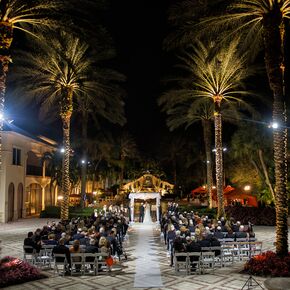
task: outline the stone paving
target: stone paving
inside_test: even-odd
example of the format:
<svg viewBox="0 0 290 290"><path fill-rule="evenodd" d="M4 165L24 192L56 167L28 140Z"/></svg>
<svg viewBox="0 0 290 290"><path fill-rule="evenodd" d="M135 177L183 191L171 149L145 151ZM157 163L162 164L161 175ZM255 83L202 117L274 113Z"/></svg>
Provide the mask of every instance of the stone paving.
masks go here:
<svg viewBox="0 0 290 290"><path fill-rule="evenodd" d="M112 272L107 273L105 272L97 276L71 276L59 277L54 275L53 271L45 271L49 278L10 287L5 288L14 290L47 289L75 289L79 290L98 289L134 289L134 282L136 275L136 266L139 256L135 256L138 237L143 228L137 225L129 228L129 238L124 244L128 257L127 261L123 260L118 264L114 265ZM212 274L195 275L185 276L181 274L176 275L173 268L169 267L169 259L163 241L160 237L160 229L154 225L153 230L153 234L148 241L154 248L160 268L163 288L137 288L140 289L169 289L176 290L180 289L185 290L189 289L212 290L222 290L241 289L248 277L247 275L239 274L243 266L243 263L235 263L233 267L217 268ZM28 231L33 231L47 223L47 219L26 219L21 221L5 224L0 224L0 238L2 241L2 257L7 255L22 258L23 256L22 249L23 241ZM263 241L263 250L274 249L273 243L275 240L275 231L274 227L260 227L256 226L255 230L258 240ZM263 285L264 278L257 277L256 280Z"/></svg>

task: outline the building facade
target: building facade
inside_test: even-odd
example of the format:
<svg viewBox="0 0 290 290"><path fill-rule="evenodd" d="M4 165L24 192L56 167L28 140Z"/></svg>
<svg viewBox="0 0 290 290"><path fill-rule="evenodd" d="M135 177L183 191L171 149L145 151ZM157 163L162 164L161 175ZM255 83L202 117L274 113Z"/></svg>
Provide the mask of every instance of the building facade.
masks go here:
<svg viewBox="0 0 290 290"><path fill-rule="evenodd" d="M39 214L47 205L55 205L57 201L57 197L58 191L57 187L51 187L50 182L51 179L47 170L47 162L43 158L45 153L55 151L57 144L53 140L40 136L35 137L25 132L9 131L2 131L2 152L1 157L2 163L0 173L0 222L7 222Z"/></svg>

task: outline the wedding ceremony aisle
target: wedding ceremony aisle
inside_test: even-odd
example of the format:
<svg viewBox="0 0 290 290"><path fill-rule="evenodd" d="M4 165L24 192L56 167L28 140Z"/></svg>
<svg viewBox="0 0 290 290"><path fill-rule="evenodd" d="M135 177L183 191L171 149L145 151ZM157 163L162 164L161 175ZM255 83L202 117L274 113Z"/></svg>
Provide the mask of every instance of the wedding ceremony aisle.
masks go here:
<svg viewBox="0 0 290 290"><path fill-rule="evenodd" d="M160 258L158 248L158 241L156 244L156 236L153 231L156 230L156 225L153 224L149 225L140 223L142 224L136 224L133 226L136 231L137 239L135 249L132 254L136 259L136 264L134 282L134 287L138 288L157 287L162 287L163 285L161 277L160 265L159 264Z"/></svg>

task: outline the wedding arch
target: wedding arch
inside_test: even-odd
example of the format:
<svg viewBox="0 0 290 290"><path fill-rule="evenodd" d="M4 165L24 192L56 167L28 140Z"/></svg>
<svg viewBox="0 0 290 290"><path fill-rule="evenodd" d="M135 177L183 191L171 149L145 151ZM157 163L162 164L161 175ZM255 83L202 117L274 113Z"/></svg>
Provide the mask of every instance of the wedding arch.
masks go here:
<svg viewBox="0 0 290 290"><path fill-rule="evenodd" d="M160 193L156 192L142 192L134 193L136 192L132 192L129 194L130 202L130 208L131 222L134 222L134 209L135 199L140 199L145 201L148 199L156 199L156 222L159 223L160 221L159 210L160 204L160 200L161 198Z"/></svg>

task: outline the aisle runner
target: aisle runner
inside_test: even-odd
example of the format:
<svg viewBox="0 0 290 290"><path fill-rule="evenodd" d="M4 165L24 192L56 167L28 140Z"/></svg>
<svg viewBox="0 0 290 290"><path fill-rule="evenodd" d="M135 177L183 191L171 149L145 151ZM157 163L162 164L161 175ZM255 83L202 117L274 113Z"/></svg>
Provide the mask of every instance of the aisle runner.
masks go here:
<svg viewBox="0 0 290 290"><path fill-rule="evenodd" d="M136 272L134 280L134 288L160 287L164 287L161 279L161 275L159 263L159 258L157 250L153 248L155 243L153 236L153 228L156 225L149 225L136 224L134 227L138 233L138 239L135 250L133 255L136 259Z"/></svg>

